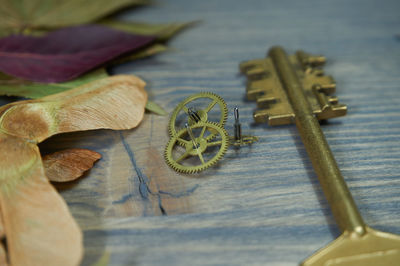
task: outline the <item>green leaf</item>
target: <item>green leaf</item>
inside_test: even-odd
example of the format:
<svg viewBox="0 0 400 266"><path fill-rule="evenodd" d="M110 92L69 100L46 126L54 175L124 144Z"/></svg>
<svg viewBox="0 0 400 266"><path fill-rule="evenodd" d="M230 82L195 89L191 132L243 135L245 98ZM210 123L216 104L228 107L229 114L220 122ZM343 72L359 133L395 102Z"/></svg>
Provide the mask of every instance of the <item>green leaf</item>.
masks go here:
<svg viewBox="0 0 400 266"><path fill-rule="evenodd" d="M130 61L132 61L148 57L165 51L168 50L168 47L162 44L154 44L145 48L130 54L124 55L115 59L108 63L110 65L115 65L124 63Z"/></svg>
<svg viewBox="0 0 400 266"><path fill-rule="evenodd" d="M13 96L18 96L22 97L35 99L69 90L91 81L103 78L108 76L108 74L104 68L100 68L84 75L74 80L68 82L62 83L54 83L46 84L33 82L20 79L12 77L0 72L0 95ZM146 105L146 110L154 113L163 116L168 114L163 108L154 102L148 101Z"/></svg>
<svg viewBox="0 0 400 266"><path fill-rule="evenodd" d="M129 33L145 35L150 35L157 36L157 40L164 42L169 40L173 36L179 32L187 27L194 25L197 22L179 23L153 24L146 23L140 22L133 22L121 21L110 19L106 19L98 22L99 24L118 30L124 31Z"/></svg>
<svg viewBox="0 0 400 266"><path fill-rule="evenodd" d="M125 55L115 60L111 61L111 65L115 65L147 57L166 51L168 47L160 43L161 42L165 42L184 29L195 24L197 22L179 23L153 24L138 22L126 22L110 19L105 19L98 22L98 24L129 33L135 34L146 35L150 35L157 36L157 41L159 42L141 50L134 53Z"/></svg>
<svg viewBox="0 0 400 266"><path fill-rule="evenodd" d="M110 253L106 251L105 251L97 262L91 266L105 266L109 265L110 259Z"/></svg>
<svg viewBox="0 0 400 266"><path fill-rule="evenodd" d="M9 76L5 74L0 72L0 95L17 96L36 99L52 94L58 93L66 90L74 88L82 84L89 82L93 80L109 76L104 68L101 68L90 72L74 80L68 82L60 83L54 83L46 84L33 82Z"/></svg>
<svg viewBox="0 0 400 266"><path fill-rule="evenodd" d="M148 100L145 107L147 111L149 111L159 115L164 116L168 115L168 114L161 106L154 102Z"/></svg>
<svg viewBox="0 0 400 266"><path fill-rule="evenodd" d="M98 20L117 11L130 6L148 4L148 0L0 0L0 28L7 32L22 32L40 28L57 28L88 23Z"/></svg>

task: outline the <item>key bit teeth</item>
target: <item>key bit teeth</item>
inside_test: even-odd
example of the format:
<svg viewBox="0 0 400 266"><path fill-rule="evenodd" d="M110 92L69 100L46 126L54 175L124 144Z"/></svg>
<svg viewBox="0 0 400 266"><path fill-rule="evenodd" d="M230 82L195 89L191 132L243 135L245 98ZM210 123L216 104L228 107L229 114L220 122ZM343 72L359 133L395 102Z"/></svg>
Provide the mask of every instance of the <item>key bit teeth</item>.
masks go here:
<svg viewBox="0 0 400 266"><path fill-rule="evenodd" d="M314 114L316 115L319 120L323 120L327 119L346 115L347 111L347 106L338 104L338 100L336 97L332 96L328 96L325 90L322 90L320 86L314 86L312 91L317 101L317 106L313 105L312 104Z"/></svg>
<svg viewBox="0 0 400 266"><path fill-rule="evenodd" d="M250 100L256 100L258 108L262 108L254 113L254 119L256 123L263 123L267 122L270 125L283 125L293 123L294 113L289 102L287 93L281 81L282 78L277 70L277 66L273 58L270 55L268 58L249 61L241 65L242 69L246 69L249 81L247 87L247 98ZM346 106L338 104L338 100L330 96L336 91L336 84L333 78L325 75L321 67L326 61L325 57L306 53L299 50L296 54L288 58L289 63L292 64L314 114L320 119L326 119L344 115L346 114ZM275 50L273 47L270 51Z"/></svg>
<svg viewBox="0 0 400 266"><path fill-rule="evenodd" d="M314 69L313 74L317 76L322 77L324 75L324 71L321 69Z"/></svg>
<svg viewBox="0 0 400 266"><path fill-rule="evenodd" d="M261 86L257 86L257 82L249 82L246 88L247 93L260 92L262 92L266 90L266 89Z"/></svg>
<svg viewBox="0 0 400 266"><path fill-rule="evenodd" d="M254 112L253 117L256 123L263 123L268 122L269 115L267 110L263 109L264 110L258 110Z"/></svg>
<svg viewBox="0 0 400 266"><path fill-rule="evenodd" d="M239 68L240 72L245 73L249 71L251 69L257 65L255 64L254 63L250 61L247 61L245 62L240 63Z"/></svg>
<svg viewBox="0 0 400 266"><path fill-rule="evenodd" d="M334 105L338 104L338 98L334 96L330 96L329 95L328 100L330 103L330 104Z"/></svg>
<svg viewBox="0 0 400 266"><path fill-rule="evenodd" d="M326 94L330 94L335 93L336 89L336 83L327 83L329 84L324 84L320 85L320 89L326 93Z"/></svg>
<svg viewBox="0 0 400 266"><path fill-rule="evenodd" d="M255 59L253 60L245 61L239 64L239 70L243 73L245 73L256 67L262 65L265 59Z"/></svg>
<svg viewBox="0 0 400 266"><path fill-rule="evenodd" d="M317 79L313 79L314 83L311 88L313 90L317 89L318 91L327 95L331 95L331 94L335 93L336 89L336 84L330 76L324 76L322 77Z"/></svg>
<svg viewBox="0 0 400 266"><path fill-rule="evenodd" d="M326 58L323 56L309 56L307 62L310 66L315 67L324 65L326 61Z"/></svg>
<svg viewBox="0 0 400 266"><path fill-rule="evenodd" d="M246 74L250 80L260 80L265 78L268 77L268 72L263 69L264 68L259 67L255 67L250 70L246 72Z"/></svg>
<svg viewBox="0 0 400 266"><path fill-rule="evenodd" d="M347 114L347 106L342 104L334 104L336 105L332 105L332 108L335 113L335 117L339 116L343 116Z"/></svg>
<svg viewBox="0 0 400 266"><path fill-rule="evenodd" d="M316 113L317 119L320 120L325 120L341 116L345 116L347 113L347 106L339 104L333 105L329 104L329 105L324 106L319 113Z"/></svg>
<svg viewBox="0 0 400 266"><path fill-rule="evenodd" d="M250 84L247 88L247 92L246 94L248 99L251 100L256 100L259 95L264 94L262 93L266 90L265 89L256 87L254 87Z"/></svg>
<svg viewBox="0 0 400 266"><path fill-rule="evenodd" d="M309 54L303 51L297 51L296 54L297 57L300 62L303 66L303 68L307 68L309 67L313 68L325 65L326 59L324 56L314 55Z"/></svg>
<svg viewBox="0 0 400 266"><path fill-rule="evenodd" d="M274 114L268 109L260 109L262 110L258 110L253 113L253 117L256 123L268 123L268 125L273 126L293 124L294 115L295 114L291 113Z"/></svg>
<svg viewBox="0 0 400 266"><path fill-rule="evenodd" d="M314 89L314 87L318 87L318 90L322 91L327 94L331 94L335 92L336 88L336 83L334 79L330 76L324 76L326 75L319 76L312 72L308 73L306 71L306 75L299 81L303 84L303 87L305 90Z"/></svg>
<svg viewBox="0 0 400 266"><path fill-rule="evenodd" d="M320 88L320 89L325 91L325 93L330 94L334 93L336 88L336 83L332 76L320 76L318 80Z"/></svg>
<svg viewBox="0 0 400 266"><path fill-rule="evenodd" d="M263 107L267 106L271 104L277 103L277 98L272 96L264 96L257 98L257 106L259 107Z"/></svg>

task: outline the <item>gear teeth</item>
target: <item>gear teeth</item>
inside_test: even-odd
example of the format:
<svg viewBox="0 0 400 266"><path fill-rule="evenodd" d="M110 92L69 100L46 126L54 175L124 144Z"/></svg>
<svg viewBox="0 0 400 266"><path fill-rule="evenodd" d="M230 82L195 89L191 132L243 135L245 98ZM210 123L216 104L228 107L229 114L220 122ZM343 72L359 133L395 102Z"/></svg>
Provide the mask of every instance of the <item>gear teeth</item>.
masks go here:
<svg viewBox="0 0 400 266"><path fill-rule="evenodd" d="M229 139L228 135L226 131L223 127L220 127L218 123L210 122L200 122L192 126L195 128L206 127L210 132L210 128L216 131L221 137L221 144L220 148L214 156L208 161L203 164L196 166L184 166L178 163L173 159L172 154L173 149L175 145L179 145L178 138L185 134L186 130L187 129L183 129L176 133L168 142L164 152L164 156L167 164L174 170L181 173L186 173L191 174L195 173L200 172L216 164L225 154L229 145ZM206 147L203 146L203 151L205 151L208 145L203 143L202 145L206 145ZM214 138L208 139L208 136L206 140L206 144L207 143ZM185 151L188 152L188 150Z"/></svg>
<svg viewBox="0 0 400 266"><path fill-rule="evenodd" d="M174 168L174 166L171 161L170 158L173 158L169 156L169 148L171 144L170 143L170 142L175 140L171 139L168 142L166 147L164 151L164 156L165 160L169 167Z"/></svg>
<svg viewBox="0 0 400 266"><path fill-rule="evenodd" d="M209 98L216 101L220 107L221 111L220 120L218 123L219 126L222 127L224 126L227 120L228 116L228 109L226 104L223 98L216 94L211 92L202 92L195 94L188 97L178 104L177 106L172 113L170 119L169 123L168 130L170 137L174 137L177 133L178 130L175 127L176 120L179 113L183 108L183 106L197 99L202 98ZM208 121L201 121L204 122L210 122Z"/></svg>

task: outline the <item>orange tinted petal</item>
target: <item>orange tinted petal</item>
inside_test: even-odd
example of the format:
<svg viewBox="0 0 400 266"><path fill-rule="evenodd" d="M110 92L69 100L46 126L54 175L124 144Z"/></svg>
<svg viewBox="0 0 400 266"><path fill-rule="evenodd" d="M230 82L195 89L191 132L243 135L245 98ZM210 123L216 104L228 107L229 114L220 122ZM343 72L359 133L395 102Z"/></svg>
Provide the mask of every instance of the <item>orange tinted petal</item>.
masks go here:
<svg viewBox="0 0 400 266"><path fill-rule="evenodd" d="M66 182L74 180L82 176L84 172L92 168L94 163L102 157L99 153L90 150L84 149L67 149L47 155L42 158L45 171L46 175L50 181L59 182Z"/></svg>

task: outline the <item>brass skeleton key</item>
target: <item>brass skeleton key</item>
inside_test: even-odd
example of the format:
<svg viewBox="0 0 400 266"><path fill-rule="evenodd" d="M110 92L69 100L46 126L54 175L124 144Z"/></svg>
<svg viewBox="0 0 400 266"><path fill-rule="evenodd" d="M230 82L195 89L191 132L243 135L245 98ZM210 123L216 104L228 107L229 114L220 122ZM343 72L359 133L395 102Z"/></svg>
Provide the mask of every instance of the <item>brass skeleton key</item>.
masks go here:
<svg viewBox="0 0 400 266"><path fill-rule="evenodd" d="M337 98L329 96L335 89L335 84L332 78L324 75L320 68L326 60L322 57L309 55L301 51L289 57L281 47L274 47L270 49L268 58L248 61L241 64L240 68L249 78L247 93L248 98L257 100L258 105L264 109L259 110L254 113L255 122L266 122L270 125L296 124L313 166L336 221L342 232L341 236L302 262L302 265L353 265L367 266L372 265L400 265L400 236L375 230L366 225L359 212L320 127L318 120L326 119L346 115L346 106L339 104Z"/></svg>

